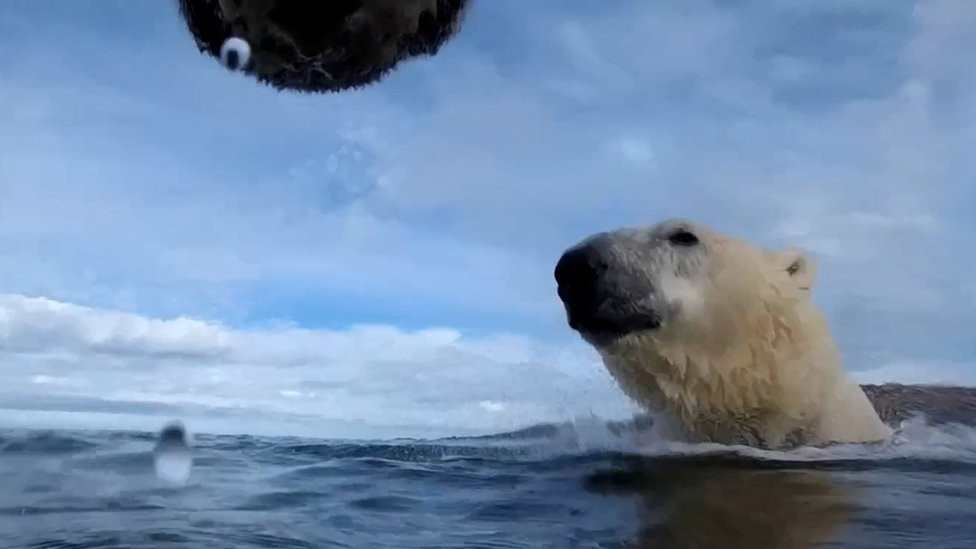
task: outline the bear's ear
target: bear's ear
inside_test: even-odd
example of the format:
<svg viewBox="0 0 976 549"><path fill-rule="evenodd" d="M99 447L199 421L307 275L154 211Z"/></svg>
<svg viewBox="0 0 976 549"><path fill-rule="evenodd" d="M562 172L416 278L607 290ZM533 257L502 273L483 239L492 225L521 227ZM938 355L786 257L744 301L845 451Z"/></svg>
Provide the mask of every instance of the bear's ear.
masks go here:
<svg viewBox="0 0 976 549"><path fill-rule="evenodd" d="M792 249L775 253L773 257L777 269L783 270L794 284L796 288L802 291L808 292L812 290L816 276L816 266L812 260L802 251Z"/></svg>

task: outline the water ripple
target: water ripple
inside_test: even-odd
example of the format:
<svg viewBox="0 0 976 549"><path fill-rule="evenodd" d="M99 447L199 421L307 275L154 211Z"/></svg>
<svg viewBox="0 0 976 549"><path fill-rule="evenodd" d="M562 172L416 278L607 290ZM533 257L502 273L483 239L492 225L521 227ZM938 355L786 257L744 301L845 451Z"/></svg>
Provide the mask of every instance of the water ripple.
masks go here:
<svg viewBox="0 0 976 549"><path fill-rule="evenodd" d="M0 431L0 546L41 548L98 547L366 547L403 549L437 547L614 547L691 545L722 547L812 547L829 543L852 547L969 547L976 534L976 439L974 431L949 425L938 429L908 423L899 444L805 448L783 453L713 445L686 445L657 441L631 446L615 432L535 430L533 437L431 441L353 442L196 435L193 442L193 474L185 486L162 484L153 472L154 437L141 433Z"/></svg>

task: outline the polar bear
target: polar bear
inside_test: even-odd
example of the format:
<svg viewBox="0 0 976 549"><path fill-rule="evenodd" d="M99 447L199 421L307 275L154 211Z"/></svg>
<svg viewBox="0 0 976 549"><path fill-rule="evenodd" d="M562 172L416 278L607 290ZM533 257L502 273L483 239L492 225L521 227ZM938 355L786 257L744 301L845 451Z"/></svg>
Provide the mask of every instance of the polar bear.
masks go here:
<svg viewBox="0 0 976 549"><path fill-rule="evenodd" d="M594 235L567 250L559 259L554 273L569 325L594 347L625 394L652 413L678 437L687 441L750 445L764 448L884 441L893 433L883 422L861 388L846 373L826 319L810 299L816 272L811 258L798 250L768 251L686 219L669 219L647 228L624 228Z"/></svg>

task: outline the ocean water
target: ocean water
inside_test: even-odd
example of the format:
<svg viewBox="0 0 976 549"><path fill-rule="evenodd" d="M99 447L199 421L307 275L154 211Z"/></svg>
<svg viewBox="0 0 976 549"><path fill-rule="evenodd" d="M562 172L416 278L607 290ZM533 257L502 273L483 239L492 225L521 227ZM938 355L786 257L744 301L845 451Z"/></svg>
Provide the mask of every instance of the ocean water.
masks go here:
<svg viewBox="0 0 976 549"><path fill-rule="evenodd" d="M579 424L510 436L442 440L342 441L195 435L188 455L155 452L157 433L0 431L0 546L46 549L116 547L284 548L343 547L370 548L610 548L662 547L769 548L840 547L888 548L976 548L976 431L962 426L929 427L918 421L905 425L896 444L823 448L776 452L711 445L683 445L616 432L598 424Z"/></svg>

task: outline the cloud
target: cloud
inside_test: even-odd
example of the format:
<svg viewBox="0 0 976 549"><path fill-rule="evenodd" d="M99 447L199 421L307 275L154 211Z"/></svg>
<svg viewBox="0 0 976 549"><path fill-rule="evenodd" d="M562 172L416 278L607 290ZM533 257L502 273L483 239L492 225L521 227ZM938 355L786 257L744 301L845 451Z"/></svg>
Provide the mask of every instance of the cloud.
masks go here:
<svg viewBox="0 0 976 549"><path fill-rule="evenodd" d="M967 148L976 136L976 66L969 62L976 8L969 0L830 2L628 2L596 7L591 2L494 0L475 4L462 33L435 57L406 63L379 86L342 95L314 96L278 93L226 71L196 52L171 5L151 3L13 3L0 21L0 52L0 86L0 292L134 314L126 329L97 344L84 325L18 336L16 344L69 345L55 354L110 385L126 378L89 357L119 357L122 348L164 372L185 366L188 341L177 336L175 354L166 351L152 318L197 318L165 326L184 326L212 356L193 358L204 365L237 360L243 373L268 378L290 361L287 348L325 350L324 338L339 337L351 363L370 353L348 345L380 336L353 326L383 325L427 350L462 346L476 365L495 334L519 334L517 348L574 349L565 362L569 377L591 375L587 352L566 328L552 286L552 263L564 247L593 231L674 216L692 217L768 246L807 247L820 265L816 299L825 307L852 371L876 370L898 362L941 365L965 378L976 352L969 328L976 322L976 262L964 246L974 226L974 160ZM457 392L484 387L464 401L475 425L488 417L547 417L554 403L507 404L490 390L493 367L451 368ZM249 386L229 382L206 406L255 401ZM282 385L275 398L294 415L303 388ZM370 406L403 406L392 387L368 393ZM206 381L189 375L169 396L194 394ZM326 416L365 419L363 399ZM430 326L448 326L461 343L430 340ZM427 368L419 358L401 357L402 372ZM113 394L112 399L153 402L146 388L138 395ZM468 417L447 400L428 409ZM108 398L93 389L73 389L72 398ZM413 380L376 367L381 376L412 387ZM203 336L212 331L230 339L228 351ZM295 365L312 380L319 369Z"/></svg>
<svg viewBox="0 0 976 549"><path fill-rule="evenodd" d="M88 414L88 427L153 426L171 419L182 419L197 430L308 435L324 437L379 436L444 436L452 434L495 432L541 421L558 421L594 414L606 417L626 416L631 410L592 352L580 346L552 347L510 333L474 338L447 327L410 331L383 325L362 325L339 331L283 326L239 330L190 318L155 319L117 311L96 309L39 298L5 295L0 296L0 378L7 390L0 390L0 405L9 415L6 424L26 415L38 420L51 412Z"/></svg>

